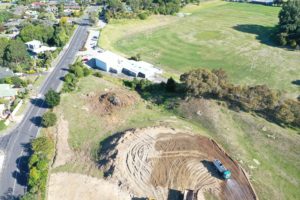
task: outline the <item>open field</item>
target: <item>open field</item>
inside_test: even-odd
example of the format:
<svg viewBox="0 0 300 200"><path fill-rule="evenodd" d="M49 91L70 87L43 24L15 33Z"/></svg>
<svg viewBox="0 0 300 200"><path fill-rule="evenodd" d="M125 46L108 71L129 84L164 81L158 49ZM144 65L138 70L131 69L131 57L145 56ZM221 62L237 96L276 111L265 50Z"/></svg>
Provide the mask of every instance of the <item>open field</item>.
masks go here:
<svg viewBox="0 0 300 200"><path fill-rule="evenodd" d="M216 68L222 68L226 70L234 83L249 84L266 84L271 87L279 89L286 90L291 97L296 97L299 92L299 86L293 85L292 81L299 79L300 61L299 51L291 51L283 48L275 47L270 37L272 32L272 28L278 23L278 13L280 8L249 4L239 3L231 3L220 1L213 1L197 6L188 6L180 12L187 13L191 13L191 15L183 17L173 16L153 16L146 20L115 20L104 28L99 45L104 48L119 52L125 55L130 56L140 53L143 59L163 68L172 74L178 74L194 68L203 67L211 69Z"/></svg>
<svg viewBox="0 0 300 200"><path fill-rule="evenodd" d="M99 169L95 161L99 143L112 134L132 128L141 128L151 126L167 126L193 133L211 137L219 143L250 175L250 179L259 198L279 200L284 199L296 199L300 194L298 189L300 184L300 162L299 158L300 146L300 136L296 131L278 126L248 113L230 111L226 107L209 100L193 100L181 102L176 115L141 99L137 93L124 87L120 80L105 75L103 79L91 76L81 79L79 83L79 91L62 95L61 105L54 110L59 116L59 120L63 115L63 121L60 121L60 128L54 127L51 131L59 131L57 136L62 140L59 146L65 146L60 149L61 155L65 155L63 164L52 169L52 173L69 172L89 175L101 179L103 175L103 171ZM114 92L121 102L120 106L112 107L102 95ZM215 195L206 190L203 196L214 199ZM128 102L128 97L133 99L134 104ZM65 148L67 140L70 148Z"/></svg>

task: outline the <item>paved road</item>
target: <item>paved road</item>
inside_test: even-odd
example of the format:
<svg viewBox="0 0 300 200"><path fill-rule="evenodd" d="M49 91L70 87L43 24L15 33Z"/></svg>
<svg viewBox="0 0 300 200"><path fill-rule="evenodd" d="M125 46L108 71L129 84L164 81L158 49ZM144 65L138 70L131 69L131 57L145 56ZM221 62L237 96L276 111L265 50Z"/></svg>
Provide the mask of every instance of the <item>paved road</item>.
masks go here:
<svg viewBox="0 0 300 200"><path fill-rule="evenodd" d="M0 177L0 199L14 199L19 196L24 194L26 190L28 169L27 168L27 162L29 157L28 146L29 142L36 137L39 131L42 114L46 111L47 107L44 102L44 94L50 89L58 90L59 87L62 83L62 79L67 72L68 67L74 60L76 53L83 45L88 35L87 28L84 24L88 24L88 18L84 18L81 26L80 24L74 33L74 36L65 52L54 69L45 81L39 92L41 99L32 99L31 104L21 123L8 135L0 138L0 147L5 153L5 161Z"/></svg>

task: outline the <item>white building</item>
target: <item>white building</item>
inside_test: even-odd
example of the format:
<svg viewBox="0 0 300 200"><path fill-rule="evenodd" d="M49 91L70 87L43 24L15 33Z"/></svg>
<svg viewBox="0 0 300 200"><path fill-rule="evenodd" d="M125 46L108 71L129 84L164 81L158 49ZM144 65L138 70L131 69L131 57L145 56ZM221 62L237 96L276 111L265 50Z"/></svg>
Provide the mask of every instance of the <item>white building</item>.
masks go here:
<svg viewBox="0 0 300 200"><path fill-rule="evenodd" d="M95 58L96 67L104 71L114 73L122 73L129 76L135 77L146 78L148 79L155 76L157 74L159 74L163 72L161 70L156 68L151 64L143 61L139 61L129 60L125 58L113 53L109 51L106 51L102 53L98 53L96 57Z"/></svg>
<svg viewBox="0 0 300 200"><path fill-rule="evenodd" d="M56 49L56 47L52 47L44 46L41 44L43 43L37 40L35 40L25 43L28 51L32 51L31 52L36 54L43 53L47 51L55 51Z"/></svg>

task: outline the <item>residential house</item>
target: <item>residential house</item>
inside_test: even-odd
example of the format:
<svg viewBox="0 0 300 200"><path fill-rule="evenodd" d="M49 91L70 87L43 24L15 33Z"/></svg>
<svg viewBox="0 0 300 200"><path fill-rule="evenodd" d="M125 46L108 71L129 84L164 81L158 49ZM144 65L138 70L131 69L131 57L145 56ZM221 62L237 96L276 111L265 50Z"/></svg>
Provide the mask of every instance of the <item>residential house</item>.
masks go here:
<svg viewBox="0 0 300 200"><path fill-rule="evenodd" d="M0 119L4 119L10 114L9 107L9 106L7 108L7 104L10 105L11 102L15 100L15 96L17 95L17 89L12 88L9 84L0 84L0 97L1 101L0 106Z"/></svg>
<svg viewBox="0 0 300 200"><path fill-rule="evenodd" d="M17 92L18 90L11 87L11 85L7 84L0 84L0 99L13 100L17 94Z"/></svg>
<svg viewBox="0 0 300 200"><path fill-rule="evenodd" d="M38 19L39 14L40 13L34 10L27 10L26 12L25 10L25 14L24 18L26 19L27 18Z"/></svg>
<svg viewBox="0 0 300 200"><path fill-rule="evenodd" d="M31 9L40 9L46 5L44 2L32 2L31 5Z"/></svg>
<svg viewBox="0 0 300 200"><path fill-rule="evenodd" d="M56 47L52 47L44 46L41 41L36 40L31 41L24 44L26 45L28 51L29 51L35 54L43 53L47 51L55 51L56 49Z"/></svg>

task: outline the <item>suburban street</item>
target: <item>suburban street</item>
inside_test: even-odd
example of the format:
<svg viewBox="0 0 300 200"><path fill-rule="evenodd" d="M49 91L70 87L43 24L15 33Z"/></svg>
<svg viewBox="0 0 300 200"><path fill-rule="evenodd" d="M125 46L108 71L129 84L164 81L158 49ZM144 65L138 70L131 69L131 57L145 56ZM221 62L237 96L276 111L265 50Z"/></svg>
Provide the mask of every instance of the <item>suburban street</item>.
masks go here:
<svg viewBox="0 0 300 200"><path fill-rule="evenodd" d="M72 39L54 68L40 88L38 99L31 99L29 107L23 119L17 127L8 134L0 138L0 150L5 151L5 159L2 171L0 174L0 199L15 199L26 192L27 182L27 175L28 171L27 167L27 163L30 153L28 150L29 144L32 139L36 138L39 132L40 128L41 117L47 108L44 102L44 96L49 89L59 90L61 83L62 85L63 78L67 72L68 66L73 62L78 51L84 43L88 34L87 27L89 20L85 15L81 21L81 23L75 31Z"/></svg>

